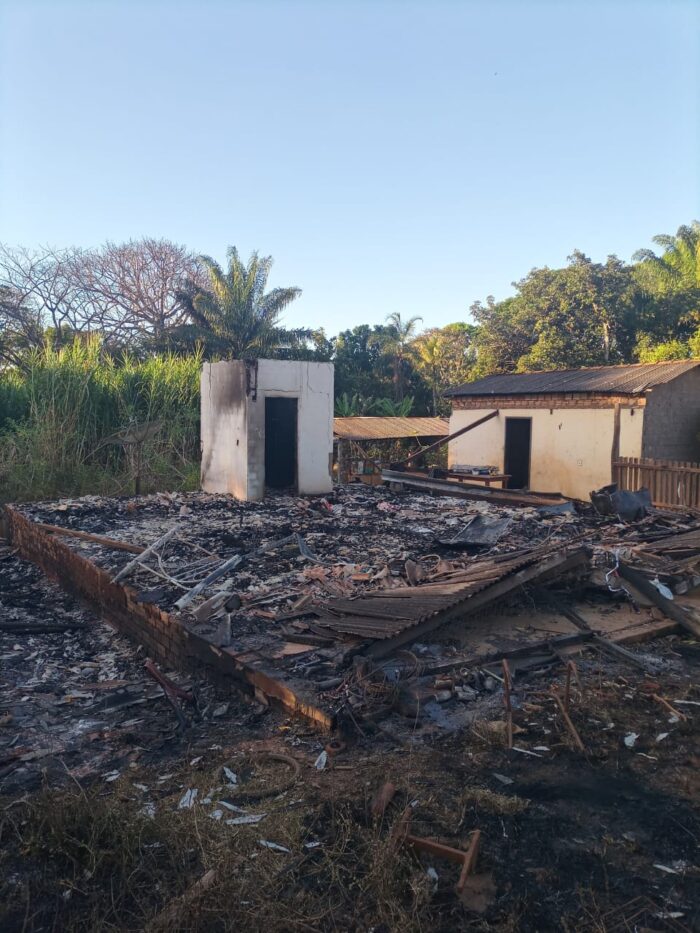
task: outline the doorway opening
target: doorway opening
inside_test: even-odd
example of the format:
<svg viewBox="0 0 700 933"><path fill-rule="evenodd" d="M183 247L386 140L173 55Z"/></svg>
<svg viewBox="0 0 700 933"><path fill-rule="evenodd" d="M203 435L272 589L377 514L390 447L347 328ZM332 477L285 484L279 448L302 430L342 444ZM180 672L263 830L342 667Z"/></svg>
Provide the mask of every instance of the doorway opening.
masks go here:
<svg viewBox="0 0 700 933"><path fill-rule="evenodd" d="M277 489L296 487L297 479L297 416L298 402L297 398L269 397L265 399L265 485L270 488Z"/></svg>
<svg viewBox="0 0 700 933"><path fill-rule="evenodd" d="M510 476L508 483L509 488L520 489L527 489L530 485L531 428L532 424L531 418L505 417L505 441L504 472Z"/></svg>

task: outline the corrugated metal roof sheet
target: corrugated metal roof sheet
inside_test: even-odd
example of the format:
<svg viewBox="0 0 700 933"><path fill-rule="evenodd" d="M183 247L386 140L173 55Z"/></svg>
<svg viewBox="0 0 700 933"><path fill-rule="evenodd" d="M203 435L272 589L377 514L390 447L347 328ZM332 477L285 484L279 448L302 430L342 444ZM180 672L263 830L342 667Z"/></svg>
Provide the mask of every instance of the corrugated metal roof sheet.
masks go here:
<svg viewBox="0 0 700 933"><path fill-rule="evenodd" d="M428 583L396 590L374 590L354 599L340 599L330 600L323 604L323 608L315 610L318 617L316 624L340 633L357 635L364 638L385 639L393 636L455 606L514 572L543 558L550 548L536 548L507 560L486 559L475 563L460 575L459 582Z"/></svg>
<svg viewBox="0 0 700 933"><path fill-rule="evenodd" d="M446 397L465 396L494 396L503 395L565 393L590 393L632 395L641 394L653 387L670 381L700 365L700 360L679 360L667 362L597 367L555 371L541 371L529 373L493 375L447 390Z"/></svg>
<svg viewBox="0 0 700 933"><path fill-rule="evenodd" d="M383 417L359 416L334 418L334 433L336 437L348 440L362 440L425 437L440 437L449 435L449 423L447 419L423 417Z"/></svg>

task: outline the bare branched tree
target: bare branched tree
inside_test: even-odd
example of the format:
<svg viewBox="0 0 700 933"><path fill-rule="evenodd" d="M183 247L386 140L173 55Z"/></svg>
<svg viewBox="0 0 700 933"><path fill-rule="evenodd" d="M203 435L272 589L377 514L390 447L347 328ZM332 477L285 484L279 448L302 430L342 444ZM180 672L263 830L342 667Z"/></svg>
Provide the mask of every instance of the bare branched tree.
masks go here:
<svg viewBox="0 0 700 933"><path fill-rule="evenodd" d="M51 327L59 337L64 327L74 331L85 329L84 298L70 276L69 267L73 253L69 251L56 251L46 248L34 251L0 245L0 285L12 291L19 306L27 312L32 323L37 320L45 327Z"/></svg>
<svg viewBox="0 0 700 933"><path fill-rule="evenodd" d="M8 362L16 365L21 362L23 351L40 345L43 338L43 328L41 319L32 305L23 299L22 295L10 287L0 285L0 362Z"/></svg>
<svg viewBox="0 0 700 933"><path fill-rule="evenodd" d="M6 290L8 307L3 319L13 319L15 329L32 345L46 336L46 329L50 329L52 339L60 344L65 333L95 332L101 334L107 345L133 347L151 340L159 341L168 330L186 320L187 310L182 301L180 291L183 282L204 282L204 274L197 259L183 247L166 241L147 238L122 244L107 243L97 250L73 249L58 251L47 248L35 251L0 245L0 286Z"/></svg>
<svg viewBox="0 0 700 933"><path fill-rule="evenodd" d="M69 274L90 305L90 318L106 336L130 344L150 339L160 340L169 329L185 321L187 312L180 296L180 288L185 281L200 281L204 277L198 261L183 247L164 240L145 239L122 244L106 243L101 249L73 254Z"/></svg>

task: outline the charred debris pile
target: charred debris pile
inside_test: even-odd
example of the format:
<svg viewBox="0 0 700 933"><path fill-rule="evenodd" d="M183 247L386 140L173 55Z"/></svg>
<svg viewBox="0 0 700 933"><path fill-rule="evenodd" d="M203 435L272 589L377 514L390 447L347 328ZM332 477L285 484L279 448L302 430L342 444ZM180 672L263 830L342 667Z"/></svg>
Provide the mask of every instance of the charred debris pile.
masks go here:
<svg viewBox="0 0 700 933"><path fill-rule="evenodd" d="M616 513L614 490L596 497L596 506L572 502L516 507L362 486L344 486L325 498L272 497L256 505L206 493L156 495L124 500L94 497L22 506L22 514L131 589L138 601L153 604L222 652L255 658L283 684L304 684L305 695L329 712L342 732L407 731L414 737L442 730L454 731L482 717L489 707L510 709L509 691L514 681L552 670L576 677L574 658L583 648L652 674L655 660L639 648L623 647L674 632L700 636L700 604L694 592L700 582L700 515L688 510L666 511L633 502L634 518Z"/></svg>

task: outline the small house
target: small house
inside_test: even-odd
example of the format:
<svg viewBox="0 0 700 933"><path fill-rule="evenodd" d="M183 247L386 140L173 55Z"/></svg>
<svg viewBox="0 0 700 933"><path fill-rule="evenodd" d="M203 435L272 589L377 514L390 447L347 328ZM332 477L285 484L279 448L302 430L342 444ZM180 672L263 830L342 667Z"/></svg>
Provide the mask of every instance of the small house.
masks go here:
<svg viewBox="0 0 700 933"><path fill-rule="evenodd" d="M508 486L542 492L559 492L571 497L587 499L590 491L612 482L613 464L620 458L649 458L678 461L700 460L700 360L683 360L648 364L620 365L570 370L493 375L447 390L446 395L451 401L450 436L492 413L497 414L448 443L448 461L451 471L477 466L492 466L508 476Z"/></svg>
<svg viewBox="0 0 700 933"><path fill-rule="evenodd" d="M242 500L260 501L267 491L282 490L302 494L324 494L332 489L334 366L330 363L260 359L224 361L205 364L201 375L201 487L207 492L231 494Z"/></svg>

